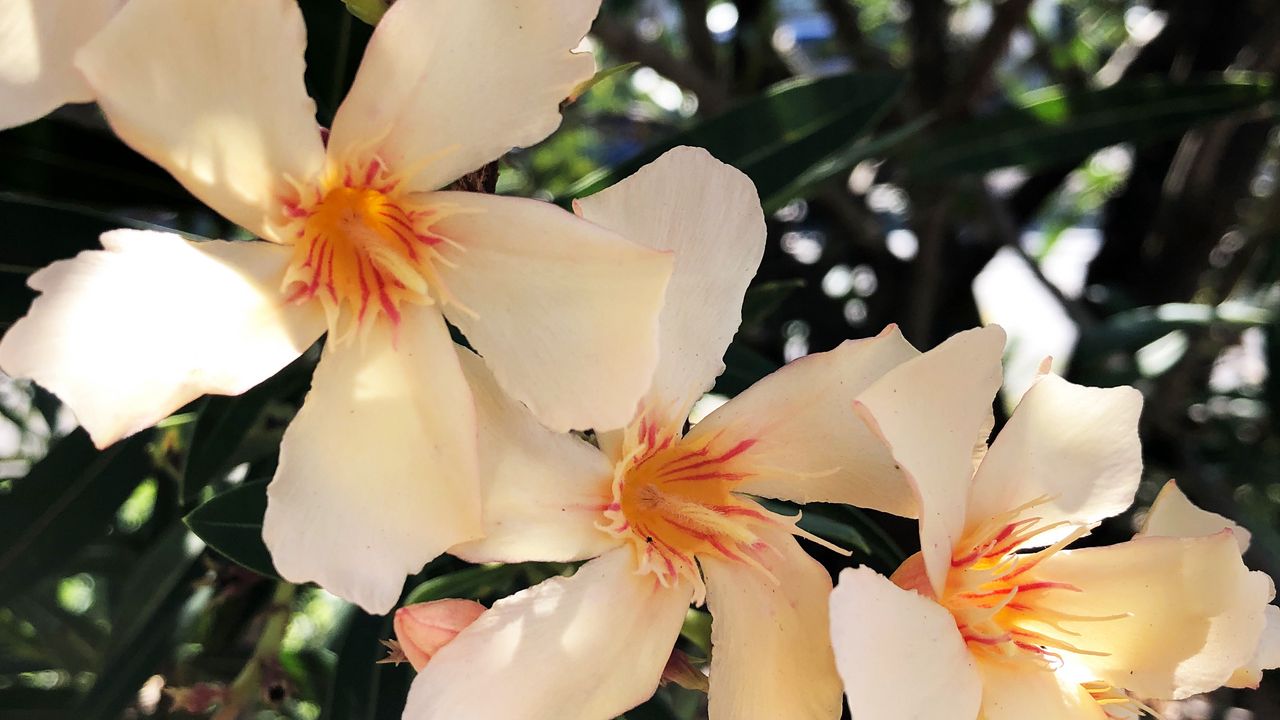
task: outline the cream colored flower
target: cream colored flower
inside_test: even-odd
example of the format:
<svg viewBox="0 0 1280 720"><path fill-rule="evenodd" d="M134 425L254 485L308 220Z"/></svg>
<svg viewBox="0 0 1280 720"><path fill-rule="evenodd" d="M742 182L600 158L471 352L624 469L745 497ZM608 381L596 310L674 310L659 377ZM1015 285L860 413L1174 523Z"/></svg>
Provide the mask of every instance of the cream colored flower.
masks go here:
<svg viewBox="0 0 1280 720"><path fill-rule="evenodd" d="M916 362L917 380L893 395L872 391L859 399L858 410L885 440L910 477L920 501L921 553L909 559L889 580L865 568L844 571L831 600L833 645L853 717L913 720L1091 720L1139 718L1145 709L1138 698L1179 698L1220 687L1253 657L1263 630L1265 609L1273 593L1268 577L1245 568L1231 531L1198 537L1142 537L1115 546L1065 550L1100 521L1130 506L1142 472L1137 428L1142 397L1131 388L1100 389L1077 386L1049 373L1038 378L988 451L983 440L990 429L989 406L999 382L999 346L976 353L943 347ZM902 414L903 401L937 406L941 411L927 424Z"/></svg>
<svg viewBox="0 0 1280 720"><path fill-rule="evenodd" d="M1174 482L1170 481L1163 488L1146 516L1142 529L1137 535L1141 537L1196 537L1216 535L1224 530L1231 530L1242 555L1248 548L1251 537L1249 532L1223 516L1200 509L1185 496ZM1280 668L1280 607L1268 603L1265 609L1266 617L1264 632L1250 661L1238 668L1225 685L1235 688L1258 688L1264 670Z"/></svg>
<svg viewBox="0 0 1280 720"><path fill-rule="evenodd" d="M328 331L329 337L305 403L285 434L263 531L279 572L292 582L314 581L373 612L394 606L405 578L449 546L480 534L474 405L444 319L462 329L504 388L556 429L617 426L630 417L655 367L657 319L672 259L542 202L436 189L516 147L533 144L558 127L560 101L595 69L591 57L572 53L597 12L600 0L399 0L380 22L326 144L303 84L305 26L293 0L131 0L77 59L111 125L127 143L164 167L208 205L263 238L260 242L189 242L173 234L119 231L103 236L106 252L88 252L40 271L30 281L43 294L0 343L0 366L13 375L33 378L65 400L100 447L142 429L204 393L238 394L278 371Z"/></svg>
<svg viewBox="0 0 1280 720"><path fill-rule="evenodd" d="M798 544L795 518L772 513L750 496L856 504L911 515L914 499L887 451L865 426L859 436L849 408L867 387L894 382L895 367L919 354L894 330L791 363L724 405L683 434L689 409L724 368L721 358L738 325L743 294L761 256L766 228L751 182L699 150L674 150L627 181L579 204L581 215L659 249L675 251L675 267L660 322L661 356L651 389L626 429L599 434L599 449L573 436L550 432L483 378L484 368L469 355L462 362L477 391L485 501L485 537L450 550L470 562L587 561L572 577L551 579L500 601L437 653L414 681L405 715L410 720L472 718L608 720L649 698L659 683L691 602L708 605L714 618L709 689L712 720L835 720L841 713L840 687L826 633L830 576Z"/></svg>
<svg viewBox="0 0 1280 720"><path fill-rule="evenodd" d="M68 103L90 102L93 98L93 92L73 64L74 53L101 29L126 0L0 0L0 131L33 121Z"/></svg>

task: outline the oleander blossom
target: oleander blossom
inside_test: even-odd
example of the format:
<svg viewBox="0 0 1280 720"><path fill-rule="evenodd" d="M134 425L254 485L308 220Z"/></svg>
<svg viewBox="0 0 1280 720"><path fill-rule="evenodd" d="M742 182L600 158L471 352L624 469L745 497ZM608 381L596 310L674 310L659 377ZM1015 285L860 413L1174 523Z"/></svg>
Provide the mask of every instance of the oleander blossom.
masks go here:
<svg viewBox="0 0 1280 720"><path fill-rule="evenodd" d="M0 0L0 131L36 120L65 104L89 102L93 99L93 92L73 64L74 54L105 25L126 0Z"/></svg>
<svg viewBox="0 0 1280 720"><path fill-rule="evenodd" d="M405 577L452 544L480 535L474 403L445 320L460 328L505 390L556 429L618 426L630 417L655 368L657 319L672 259L544 202L438 189L516 147L534 144L558 127L560 102L595 71L592 57L573 52L598 11L599 0L399 0L380 22L325 142L304 86L305 23L294 0L132 0L80 53L77 61L113 128L127 143L165 168L206 204L262 238L251 242L191 242L174 234L120 230L102 236L105 251L88 252L35 273L30 285L44 293L0 343L0 365L11 375L32 378L65 400L100 447L145 428L204 393L239 394L288 365L327 331L328 338L305 403L285 434L264 523L264 536L280 574L291 582L313 581L372 612L387 612L397 599Z"/></svg>
<svg viewBox="0 0 1280 720"><path fill-rule="evenodd" d="M834 720L841 712L840 686L827 636L828 572L799 546L797 518L772 512L753 498L854 503L904 515L914 512L910 490L883 445L851 416L852 401L869 386L896 383L894 368L918 354L895 329L797 360L764 379L684 432L689 409L724 368L722 356L739 324L743 294L762 254L766 227L751 181L699 150L677 149L613 188L578 203L582 216L658 249L674 250L675 265L659 327L661 355L651 388L626 428L599 433L598 446L544 429L519 405L503 397L474 357L464 353L463 365L477 391L486 536L450 550L469 562L586 561L571 577L555 577L497 602L433 656L414 681L405 713L407 720L470 718L609 720L650 698L663 675L690 604L706 604L713 617L709 699L712 720Z"/></svg>
<svg viewBox="0 0 1280 720"><path fill-rule="evenodd" d="M1235 535L1224 524L1203 535L1159 537L1152 533L1114 546L1067 549L1102 520L1130 507L1143 470L1137 428L1142 396L1131 388L1098 389L1074 385L1050 373L1047 365L988 450L990 403L999 383L999 346L956 347L927 354L916 363L917 383L903 385L906 396L871 392L858 399L858 412L886 442L911 479L920 503L921 550L887 579L866 568L844 570L831 599L831 638L853 717L889 717L918 720L1134 720L1151 712L1144 700L1182 698L1225 685L1258 654L1274 589L1268 576L1244 567ZM924 424L901 413L904 400L948 407Z"/></svg>

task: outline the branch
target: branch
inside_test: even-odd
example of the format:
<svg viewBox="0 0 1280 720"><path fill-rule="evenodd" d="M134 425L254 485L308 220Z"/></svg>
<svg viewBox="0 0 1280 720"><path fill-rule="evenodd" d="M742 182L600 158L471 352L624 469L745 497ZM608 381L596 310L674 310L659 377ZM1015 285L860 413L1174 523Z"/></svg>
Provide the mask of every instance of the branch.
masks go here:
<svg viewBox="0 0 1280 720"><path fill-rule="evenodd" d="M684 22L684 31L693 63L705 73L713 77L717 74L716 46L706 23L708 8L708 0L679 0Z"/></svg>
<svg viewBox="0 0 1280 720"><path fill-rule="evenodd" d="M710 113L718 112L728 107L731 100L730 95L718 81L692 64L678 59L661 46L645 42L633 34L625 25L606 15L599 16L593 28L593 34L612 53L625 60L638 62L653 69L660 74L697 95L701 108Z"/></svg>
<svg viewBox="0 0 1280 720"><path fill-rule="evenodd" d="M821 7L832 19L837 37L844 46L857 65L867 68L875 68L886 67L890 65L888 58L881 52L869 44L861 28L857 8L847 0L821 0Z"/></svg>

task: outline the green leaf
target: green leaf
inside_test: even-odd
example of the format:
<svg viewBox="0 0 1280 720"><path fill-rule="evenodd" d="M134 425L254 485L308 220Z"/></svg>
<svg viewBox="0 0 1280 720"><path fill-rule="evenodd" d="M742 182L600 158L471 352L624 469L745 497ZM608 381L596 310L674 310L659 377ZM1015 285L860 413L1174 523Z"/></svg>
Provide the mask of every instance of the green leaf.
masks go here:
<svg viewBox="0 0 1280 720"><path fill-rule="evenodd" d="M593 194L627 177L675 146L685 145L703 147L719 159L740 169L754 181L763 203L769 207L778 207L800 190L794 185L796 178L869 132L896 102L905 84L901 75L885 73L852 73L818 79L808 78L782 83L740 106L676 134L619 166L596 171L572 187L567 194L571 199Z"/></svg>
<svg viewBox="0 0 1280 720"><path fill-rule="evenodd" d="M408 687L413 677L413 669L408 665L374 664L388 654L381 640L393 637L392 616L375 616L356 610L352 615L337 651L338 657L333 684L321 717L336 720L398 720L401 716Z"/></svg>
<svg viewBox="0 0 1280 720"><path fill-rule="evenodd" d="M103 451L96 450L84 429L78 429L54 445L46 457L34 465L25 477L15 481L12 492L0 497L0 603L29 587L38 580L59 570L87 542L107 532L115 517L116 511L137 485L151 473L153 466L146 446L151 433L134 436Z"/></svg>
<svg viewBox="0 0 1280 720"><path fill-rule="evenodd" d="M745 295L742 308L742 325L758 323L766 319L780 307L784 301L797 290L804 287L805 283L804 279L793 279L761 283L748 289Z"/></svg>
<svg viewBox="0 0 1280 720"><path fill-rule="evenodd" d="M573 103L597 85L606 80L620 73L628 71L640 65L638 62L630 62L599 71L589 79L576 86L564 103L569 104Z"/></svg>
<svg viewBox="0 0 1280 720"><path fill-rule="evenodd" d="M343 0L349 12L357 18L370 25L376 25L389 8L388 0Z"/></svg>
<svg viewBox="0 0 1280 720"><path fill-rule="evenodd" d="M196 500L201 490L218 477L224 475L239 463L259 459L242 452L247 440L259 427L261 417L272 403L288 397L304 388L314 366L314 360L304 355L277 374L247 392L237 396L210 396L205 400L196 425L186 463L182 486L182 503L187 504ZM273 442L272 446L278 448L278 443Z"/></svg>
<svg viewBox="0 0 1280 720"><path fill-rule="evenodd" d="M726 369L716 381L712 392L732 397L744 391L752 385L779 368L780 365L747 346L735 340L731 343L724 356Z"/></svg>
<svg viewBox="0 0 1280 720"><path fill-rule="evenodd" d="M173 596L184 589L188 595L195 590L191 583L195 571L200 571L198 560L203 548L200 543L190 542L187 528L175 522L158 539L136 564L125 581L113 612L111 637L106 650L104 665L109 667L127 659L161 619L171 605Z"/></svg>
<svg viewBox="0 0 1280 720"><path fill-rule="evenodd" d="M429 579L409 592L403 604L407 605L449 598L471 599L476 600L501 598L527 585L519 581L534 571L542 575L558 574L563 566L546 563L517 563L513 564L493 564L471 567Z"/></svg>
<svg viewBox="0 0 1280 720"><path fill-rule="evenodd" d="M915 175L934 177L983 172L1014 165L1035 168L1078 162L1091 153L1114 144L1129 142L1139 145L1180 135L1196 125L1239 112L1257 110L1273 99L1274 87L1269 76L1240 74L1175 83L1162 79L1138 79L1099 89L1073 90L1051 87L1025 95L1019 107L1006 109L941 132L908 149L907 168Z"/></svg>
<svg viewBox="0 0 1280 720"><path fill-rule="evenodd" d="M242 566L267 577L279 578L262 538L262 525L267 503L266 489L269 481L264 480L244 483L205 502L185 516L184 521L188 528L212 548L224 556Z"/></svg>

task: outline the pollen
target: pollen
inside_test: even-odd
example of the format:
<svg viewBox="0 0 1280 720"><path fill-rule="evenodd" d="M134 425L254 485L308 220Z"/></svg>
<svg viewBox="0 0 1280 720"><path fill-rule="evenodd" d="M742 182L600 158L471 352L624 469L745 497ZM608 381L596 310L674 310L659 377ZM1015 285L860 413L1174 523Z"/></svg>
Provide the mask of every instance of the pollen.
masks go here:
<svg viewBox="0 0 1280 720"><path fill-rule="evenodd" d="M441 253L442 246L457 245L433 228L450 211L429 201L430 195L412 195L400 189L400 182L375 158L362 165L331 172L321 184L298 191L302 200L283 205L294 232L293 258L284 281L284 293L291 302L317 301L323 306L331 330L340 339L356 329L366 329L380 321L398 328L403 304L431 304L448 296L437 271L439 266L451 264Z"/></svg>
<svg viewBox="0 0 1280 720"><path fill-rule="evenodd" d="M778 582L767 568L767 555L774 551L760 533L770 526L822 543L794 525L797 519L772 513L734 489L756 471L746 459L755 439L730 439L721 434L697 440L681 438L678 430L664 429L657 422L644 417L631 429L626 445L630 449L615 467L612 504L605 506L601 529L627 541L633 549L639 573L653 573L664 587L684 582L691 584L695 604L705 600L705 587L697 560L710 557L751 566L769 581Z"/></svg>

